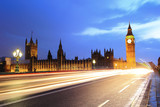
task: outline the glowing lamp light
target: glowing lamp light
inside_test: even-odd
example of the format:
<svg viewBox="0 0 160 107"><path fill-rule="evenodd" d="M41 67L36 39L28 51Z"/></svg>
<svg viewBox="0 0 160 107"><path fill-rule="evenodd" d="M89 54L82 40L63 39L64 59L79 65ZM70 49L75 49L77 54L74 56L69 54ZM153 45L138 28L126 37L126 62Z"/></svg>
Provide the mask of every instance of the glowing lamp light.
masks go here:
<svg viewBox="0 0 160 107"><path fill-rule="evenodd" d="M22 53L19 49L17 49L13 52L13 56L17 59L21 58L23 54Z"/></svg>
<svg viewBox="0 0 160 107"><path fill-rule="evenodd" d="M19 53L19 56L22 57L22 53Z"/></svg>
<svg viewBox="0 0 160 107"><path fill-rule="evenodd" d="M115 67L117 70L117 64L116 62Z"/></svg>
<svg viewBox="0 0 160 107"><path fill-rule="evenodd" d="M18 53L21 51L18 49L15 51Z"/></svg>
<svg viewBox="0 0 160 107"><path fill-rule="evenodd" d="M13 56L16 57L16 52L13 52Z"/></svg>
<svg viewBox="0 0 160 107"><path fill-rule="evenodd" d="M93 64L97 63L95 62L97 61L93 60Z"/></svg>
<svg viewBox="0 0 160 107"><path fill-rule="evenodd" d="M93 69L97 68L95 67L96 61L94 58L92 61L93 65Z"/></svg>
<svg viewBox="0 0 160 107"><path fill-rule="evenodd" d="M19 72L19 65L18 64L19 58L21 58L23 54L22 53L20 50L20 49L17 48L13 53L13 55L16 59L17 64L16 62L15 72Z"/></svg>

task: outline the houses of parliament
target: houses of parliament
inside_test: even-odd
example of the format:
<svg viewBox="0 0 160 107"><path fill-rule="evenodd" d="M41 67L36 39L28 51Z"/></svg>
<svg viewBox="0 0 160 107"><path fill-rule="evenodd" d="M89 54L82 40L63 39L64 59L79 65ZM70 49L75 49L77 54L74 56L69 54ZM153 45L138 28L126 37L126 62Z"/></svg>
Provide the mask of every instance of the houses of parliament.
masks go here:
<svg viewBox="0 0 160 107"><path fill-rule="evenodd" d="M97 50L91 50L91 58L85 59L80 59L79 61L78 57L74 57L76 58L73 60L66 59L66 55L63 50L61 41L60 39L59 48L57 52L57 59L53 59L50 50L48 51L48 55L47 59L43 59L43 60L38 59L38 40L37 40L34 42L31 36L30 40L29 42L26 38L25 43L25 60L19 62L19 71L22 72L31 72L50 71L62 71L79 70L83 70L102 69L129 69L134 68L136 67L135 52L135 39L133 33L132 35L132 30L129 22L128 30L127 34L125 38L126 50L126 60L124 60L121 58L114 58L114 50L112 49L104 49L104 55L102 55L100 50L96 49ZM16 63L9 58L1 58L0 61L1 61L0 68L1 69L6 72L15 72Z"/></svg>

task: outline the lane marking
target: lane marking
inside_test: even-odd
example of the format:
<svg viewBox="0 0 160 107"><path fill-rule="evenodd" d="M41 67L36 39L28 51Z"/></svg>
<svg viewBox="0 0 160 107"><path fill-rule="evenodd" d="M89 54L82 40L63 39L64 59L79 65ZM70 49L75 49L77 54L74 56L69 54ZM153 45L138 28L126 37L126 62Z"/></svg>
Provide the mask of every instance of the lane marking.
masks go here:
<svg viewBox="0 0 160 107"><path fill-rule="evenodd" d="M135 83L136 80L131 82L132 84Z"/></svg>
<svg viewBox="0 0 160 107"><path fill-rule="evenodd" d="M145 80L145 78L134 78L134 79L138 80L142 80L140 79Z"/></svg>
<svg viewBox="0 0 160 107"><path fill-rule="evenodd" d="M129 102L124 106L127 107L134 107L136 106L139 107L136 105L135 104L140 97L141 97L142 93L143 93L144 96L144 93L141 91L146 90L146 87L149 82L149 80L150 80L152 75L150 73L149 76L147 76L145 80L140 83L137 84L140 86L136 87L137 89L135 90L137 90L134 94L130 99ZM141 101L141 100L142 99L138 100ZM138 103L137 102L137 104L138 104Z"/></svg>
<svg viewBox="0 0 160 107"><path fill-rule="evenodd" d="M106 101L98 106L98 107L102 107L103 106L111 100L106 100Z"/></svg>
<svg viewBox="0 0 160 107"><path fill-rule="evenodd" d="M120 93L124 91L124 90L130 86L131 85L128 85L126 86L122 89L118 92Z"/></svg>

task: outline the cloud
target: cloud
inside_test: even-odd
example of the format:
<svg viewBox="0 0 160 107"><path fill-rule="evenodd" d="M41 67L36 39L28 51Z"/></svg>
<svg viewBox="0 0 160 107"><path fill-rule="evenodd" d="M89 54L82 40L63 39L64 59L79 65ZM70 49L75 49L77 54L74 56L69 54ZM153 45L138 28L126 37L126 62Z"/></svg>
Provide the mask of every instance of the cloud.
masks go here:
<svg viewBox="0 0 160 107"><path fill-rule="evenodd" d="M160 18L157 18L157 19L149 21L150 22L142 23L131 23L131 28L132 26L133 33L135 36L137 41L139 41L151 39L160 39ZM94 27L89 27L87 28L83 31L79 33L76 33L76 35L94 36L97 36L105 34L112 34L116 33L117 35L121 34L120 35L124 36L124 33L127 33L128 23L118 23L117 26L113 27L109 29L101 29Z"/></svg>
<svg viewBox="0 0 160 107"><path fill-rule="evenodd" d="M84 35L93 36L98 35L105 34L109 33L109 30L100 29L92 27L90 27L86 29L80 33L76 33L76 35Z"/></svg>
<svg viewBox="0 0 160 107"><path fill-rule="evenodd" d="M160 1L158 0L114 0L109 4L109 8L112 9L118 9L126 11L135 11L142 6L147 3L149 3L160 4Z"/></svg>
<svg viewBox="0 0 160 107"><path fill-rule="evenodd" d="M156 18L158 19L145 23L141 24L142 23L133 23L132 27L133 25L133 30L135 34L138 38L139 41L143 40L152 39L160 39L160 25L159 27L160 23L160 18Z"/></svg>
<svg viewBox="0 0 160 107"><path fill-rule="evenodd" d="M96 36L105 34L118 33L122 33L126 31L127 25L124 25L124 23L119 23L118 26L112 28L107 30L108 29L101 29L93 27L89 27L87 28L83 31L79 33L75 33L75 35L81 35L92 36Z"/></svg>
<svg viewBox="0 0 160 107"><path fill-rule="evenodd" d="M125 15L123 14L116 14L118 15L114 15L109 17L102 18L97 21L97 23L100 23L98 24L105 22L105 21L114 19L123 17Z"/></svg>

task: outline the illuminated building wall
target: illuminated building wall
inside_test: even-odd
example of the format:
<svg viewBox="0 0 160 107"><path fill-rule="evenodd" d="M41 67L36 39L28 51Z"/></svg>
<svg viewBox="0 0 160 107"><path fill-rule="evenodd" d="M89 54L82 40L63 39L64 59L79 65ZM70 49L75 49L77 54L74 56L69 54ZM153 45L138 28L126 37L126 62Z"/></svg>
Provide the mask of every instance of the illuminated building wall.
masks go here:
<svg viewBox="0 0 160 107"><path fill-rule="evenodd" d="M10 67L11 63L11 58L7 57L1 57L0 60L0 72L10 72L11 68L11 65Z"/></svg>
<svg viewBox="0 0 160 107"><path fill-rule="evenodd" d="M135 39L133 33L132 35L132 30L130 24L129 22L129 25L128 30L125 41L126 45L126 56L127 64L127 68L136 68L136 64L135 51Z"/></svg>
<svg viewBox="0 0 160 107"><path fill-rule="evenodd" d="M127 69L127 62L121 58L117 59L114 59L113 63L114 67L114 69Z"/></svg>
<svg viewBox="0 0 160 107"><path fill-rule="evenodd" d="M19 64L19 72L28 72L29 64ZM15 70L16 64L12 64L11 67L11 71L9 72L15 72Z"/></svg>
<svg viewBox="0 0 160 107"><path fill-rule="evenodd" d="M96 50L96 51L91 50L91 55L92 61L95 61L95 63L93 63L94 70L95 69L113 69L113 65L114 55L113 49L111 50L112 49L108 50L108 48L106 52L106 49L104 49L104 56L101 55L101 51L99 50L100 51Z"/></svg>
<svg viewBox="0 0 160 107"><path fill-rule="evenodd" d="M74 60L66 60L62 62L61 68L58 68L58 64L57 60L36 60L32 59L32 71L57 71L72 70L91 70L92 66L91 60L88 59L84 60L76 60L78 61Z"/></svg>
<svg viewBox="0 0 160 107"><path fill-rule="evenodd" d="M38 43L37 39L35 44L33 41L31 36L31 38L29 43L28 43L26 38L25 47L25 60L29 60L30 61L26 64L22 63L18 65L20 65L20 72L35 71L52 71L71 70L82 70L101 69L127 69L134 68L136 67L135 52L135 39L133 33L132 35L132 30L130 25L129 23L128 32L125 39L126 47L126 61L121 58L122 59L118 59L114 58L114 53L113 49L107 50L107 52L104 48L104 54L102 57L101 53L102 52L97 50L95 51L91 50L91 59L88 59L78 60L78 56L77 58L76 56L74 60L70 60L66 59L66 55L63 51L61 40L60 41L59 48L57 52L57 59L52 59L52 56L50 50L48 53L48 59L42 60L38 60L37 55L38 57L37 52ZM15 64L11 64L11 72L14 72L15 68ZM94 64L93 62L94 60Z"/></svg>
<svg viewBox="0 0 160 107"><path fill-rule="evenodd" d="M78 56L77 58L76 56L74 60L70 60L66 59L66 55L63 51L62 46L62 44L60 40L59 48L57 52L57 59L52 59L52 56L50 50L48 53L48 59L40 59L42 60L37 59L37 48L38 44L37 39L35 44L33 41L31 36L31 39L29 43L27 43L27 39L26 38L25 49L25 61L23 62L19 62L19 72L26 72L47 71L55 71L72 70L91 70L92 68L92 63L91 59L86 59L78 60ZM10 72L15 72L15 68L16 64L17 63L13 62L12 61L11 68Z"/></svg>
<svg viewBox="0 0 160 107"><path fill-rule="evenodd" d="M36 40L36 43L33 42L32 37L32 35L29 43L28 42L26 37L25 46L25 59L28 60L26 59L31 59L33 57L37 58L37 50L38 44L38 40Z"/></svg>

